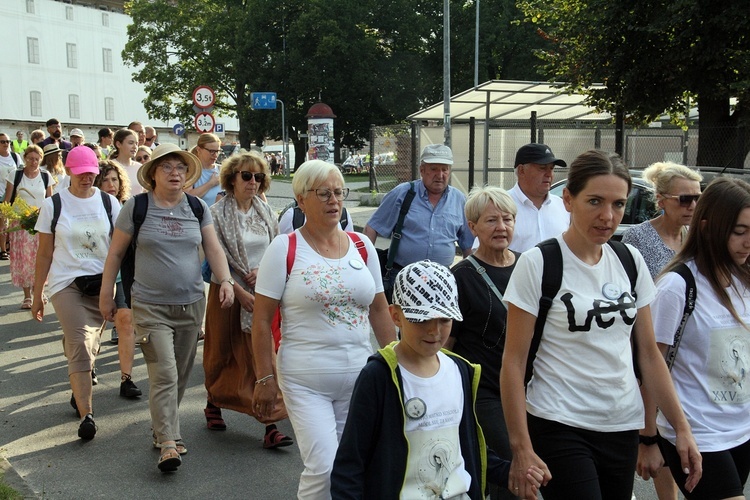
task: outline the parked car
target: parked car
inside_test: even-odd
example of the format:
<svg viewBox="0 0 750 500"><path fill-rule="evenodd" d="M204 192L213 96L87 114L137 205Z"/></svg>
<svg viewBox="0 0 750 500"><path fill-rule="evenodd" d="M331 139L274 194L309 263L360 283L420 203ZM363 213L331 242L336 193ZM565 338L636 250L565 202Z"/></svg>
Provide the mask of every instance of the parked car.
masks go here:
<svg viewBox="0 0 750 500"><path fill-rule="evenodd" d="M648 183L641 177L642 171L638 170L631 170L632 183L632 187L628 198L624 216L612 238L618 241L622 239L622 234L630 227L654 218L658 213L655 203L655 194L653 186ZM562 180L553 184L551 188L551 193L561 197L567 180Z"/></svg>

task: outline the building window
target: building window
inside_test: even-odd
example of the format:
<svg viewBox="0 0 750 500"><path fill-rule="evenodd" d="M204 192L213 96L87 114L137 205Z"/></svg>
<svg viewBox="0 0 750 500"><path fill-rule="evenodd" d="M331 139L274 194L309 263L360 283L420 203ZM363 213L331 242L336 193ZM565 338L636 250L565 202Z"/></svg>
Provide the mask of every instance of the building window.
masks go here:
<svg viewBox="0 0 750 500"><path fill-rule="evenodd" d="M114 121L114 99L110 97L106 97L104 101L105 113L105 120Z"/></svg>
<svg viewBox="0 0 750 500"><path fill-rule="evenodd" d="M26 12L29 14L35 14L35 0L26 0Z"/></svg>
<svg viewBox="0 0 750 500"><path fill-rule="evenodd" d="M71 6L66 6L66 19L71 21L74 20L73 7Z"/></svg>
<svg viewBox="0 0 750 500"><path fill-rule="evenodd" d="M33 38L29 37L27 40L28 62L35 64L39 64L40 62L39 42L38 38Z"/></svg>
<svg viewBox="0 0 750 500"><path fill-rule="evenodd" d="M107 13L102 13L102 26L105 27L109 27L109 14Z"/></svg>
<svg viewBox="0 0 750 500"><path fill-rule="evenodd" d="M71 119L80 119L80 103L79 96L74 94L69 94L69 114Z"/></svg>
<svg viewBox="0 0 750 500"><path fill-rule="evenodd" d="M113 73L112 53L112 49L107 48L103 48L103 71L109 73Z"/></svg>
<svg viewBox="0 0 750 500"><path fill-rule="evenodd" d="M33 116L42 116L42 107L41 92L37 91L30 91L30 114Z"/></svg>
<svg viewBox="0 0 750 500"><path fill-rule="evenodd" d="M66 44L67 50L67 68L77 68L77 45L69 43Z"/></svg>

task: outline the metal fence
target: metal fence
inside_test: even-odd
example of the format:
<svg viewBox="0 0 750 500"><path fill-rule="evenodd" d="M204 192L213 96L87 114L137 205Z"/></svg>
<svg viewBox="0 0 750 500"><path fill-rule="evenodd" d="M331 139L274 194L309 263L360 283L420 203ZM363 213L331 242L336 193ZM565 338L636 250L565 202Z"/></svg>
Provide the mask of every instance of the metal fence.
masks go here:
<svg viewBox="0 0 750 500"><path fill-rule="evenodd" d="M527 121L512 122L502 121L488 122L486 131L484 122L452 124L451 141L454 158L452 184L466 193L472 185L489 184L509 189L515 182L514 163L516 151L530 141L548 144L557 157L570 162L580 153L589 149L615 150L616 132L614 124L599 122L560 122L538 121L534 137ZM426 144L443 143L444 131L442 125L420 125L415 123L410 125L371 127L370 157L374 159L375 168L370 170L370 189L379 192L387 192L398 184L418 177L419 153ZM670 161L693 166L697 165L697 153L700 136L698 127L686 130L663 124L655 127L624 130L623 158L630 168L643 168L657 161ZM726 138L723 142L712 135L713 140L708 147L710 152L722 152L730 160L739 156L732 156L732 151L743 151L737 130L733 128L719 135ZM750 168L750 159L745 158L726 166ZM560 179L566 174L563 168L555 176Z"/></svg>

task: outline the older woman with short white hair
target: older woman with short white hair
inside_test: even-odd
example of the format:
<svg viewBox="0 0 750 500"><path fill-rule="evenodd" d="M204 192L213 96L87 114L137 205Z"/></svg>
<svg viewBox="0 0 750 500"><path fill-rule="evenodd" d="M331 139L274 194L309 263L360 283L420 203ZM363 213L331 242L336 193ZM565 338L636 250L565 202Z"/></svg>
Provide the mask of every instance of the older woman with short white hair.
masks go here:
<svg viewBox="0 0 750 500"><path fill-rule="evenodd" d="M254 401L258 416L269 415L274 411L280 387L293 426L305 467L300 479L298 498L330 498L330 473L344 425L355 380L371 354L370 329L371 325L380 346L384 346L395 338L395 331L389 317L377 255L371 242L362 233L344 233L339 224L343 202L349 193L341 173L335 165L317 160L305 162L296 172L292 186L297 202L306 215L306 225L288 235L280 235L270 244L261 261L256 281L252 343L257 377ZM273 371L271 322L280 304L283 336L277 359L278 385Z"/></svg>

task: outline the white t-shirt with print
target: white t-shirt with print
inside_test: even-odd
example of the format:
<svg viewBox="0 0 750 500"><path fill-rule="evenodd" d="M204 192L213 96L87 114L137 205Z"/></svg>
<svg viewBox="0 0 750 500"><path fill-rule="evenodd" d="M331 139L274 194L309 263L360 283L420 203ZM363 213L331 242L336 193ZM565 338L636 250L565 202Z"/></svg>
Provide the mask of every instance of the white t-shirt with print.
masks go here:
<svg viewBox="0 0 750 500"><path fill-rule="evenodd" d="M400 499L466 498L471 484L471 477L466 470L460 444L459 427L463 414L464 396L458 365L442 352L437 353L440 365L437 373L431 377L425 378L412 374L400 364L403 386L403 398L405 410L405 431L409 446L404 483Z"/></svg>
<svg viewBox="0 0 750 500"><path fill-rule="evenodd" d="M586 264L573 254L563 239L558 236L563 258L562 284L549 312L534 364L534 374L527 388L527 410L532 415L574 427L601 432L615 432L642 428L644 424L644 410L633 368L630 336L637 309L646 306L654 299L655 288L642 256L633 247L627 246L635 260L637 272L636 290L637 298L634 303L627 274L613 249L608 245L602 245L602 257L596 265ZM540 248L533 248L521 255L508 284L504 300L537 317L541 292L543 261Z"/></svg>
<svg viewBox="0 0 750 500"><path fill-rule="evenodd" d="M694 276L697 290L695 309L686 324L671 373L678 396L700 450L708 452L728 450L750 439L750 346L750 332L739 324L721 303L705 277L698 272L694 262L690 260L687 264ZM671 345L684 311L686 284L682 277L674 273L667 273L657 284L657 296L652 307L657 342ZM732 286L726 289L737 312L746 324L750 324L750 292L735 279L741 297ZM660 413L656 421L660 434L674 444L676 433Z"/></svg>
<svg viewBox="0 0 750 500"><path fill-rule="evenodd" d="M288 280L285 284L288 235L280 235L273 240L264 254L259 267L255 292L281 301L282 323L282 339L277 361L278 370L284 373L358 373L365 364L372 351L370 340L369 308L376 293L383 291L379 262L374 247L367 237L357 232L368 252L367 265L350 239L348 253L340 259L326 259L313 250L300 233L296 231L296 257Z"/></svg>
<svg viewBox="0 0 750 500"><path fill-rule="evenodd" d="M44 183L44 176L49 176L49 173L40 168L38 176L30 178L23 174L21 180L16 189L16 198L21 198L31 206L40 207L46 196L46 191ZM15 178L15 169L6 176L6 181L13 185ZM48 185L51 185L51 177L48 181Z"/></svg>
<svg viewBox="0 0 750 500"><path fill-rule="evenodd" d="M120 211L120 205L116 198L109 195L112 207L112 226L107 218L107 214L99 190L95 189L95 194L88 198L79 198L72 195L68 189L60 192L61 202L61 212L55 229L53 258L48 276L48 291L51 296L70 285L76 277L102 273L110 243L110 231ZM41 233L51 234L51 223L53 216L53 203L51 198L47 198L42 205L35 229Z"/></svg>

